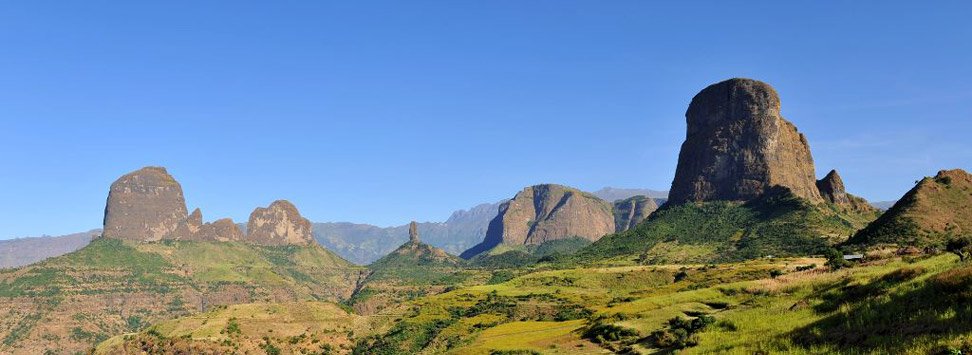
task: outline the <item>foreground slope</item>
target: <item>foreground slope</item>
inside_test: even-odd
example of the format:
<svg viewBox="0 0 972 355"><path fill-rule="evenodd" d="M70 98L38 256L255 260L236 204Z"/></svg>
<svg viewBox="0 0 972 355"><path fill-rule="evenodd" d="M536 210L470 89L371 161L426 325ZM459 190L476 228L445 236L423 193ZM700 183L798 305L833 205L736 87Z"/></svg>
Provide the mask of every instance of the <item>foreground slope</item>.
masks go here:
<svg viewBox="0 0 972 355"><path fill-rule="evenodd" d="M770 259L719 265L678 264L674 265L597 267L532 272L502 283L464 288L447 293L418 299L410 303L402 317L388 329L358 340L355 354L443 353L448 354L504 354L681 353L786 353L791 354L834 353L934 353L972 349L972 310L968 306L972 292L972 269L952 255L924 256L917 259L873 256L863 265L834 271L822 266L825 260L808 258Z"/></svg>
<svg viewBox="0 0 972 355"><path fill-rule="evenodd" d="M307 301L303 302L258 303L215 307L210 311L162 322L137 333L115 336L96 347L95 354L182 353L192 354L207 353L217 354L228 353L293 353L328 354L349 353L353 346L354 334L368 330L367 319L356 315L333 303Z"/></svg>
<svg viewBox="0 0 972 355"><path fill-rule="evenodd" d="M241 243L174 241L147 243L102 238L77 251L23 268L0 271L0 353L43 353L47 351L69 353L86 349L109 336L140 329L148 324L187 313L205 311L214 306L255 302L274 302L304 300L323 300L338 301L350 297L363 270L318 246L259 246Z"/></svg>
<svg viewBox="0 0 972 355"><path fill-rule="evenodd" d="M853 244L868 244L889 243L923 247L927 246L942 247L950 236L972 235L972 174L960 169L940 171L935 177L926 177L919 181L915 187L907 193L875 222L855 235L849 242Z"/></svg>

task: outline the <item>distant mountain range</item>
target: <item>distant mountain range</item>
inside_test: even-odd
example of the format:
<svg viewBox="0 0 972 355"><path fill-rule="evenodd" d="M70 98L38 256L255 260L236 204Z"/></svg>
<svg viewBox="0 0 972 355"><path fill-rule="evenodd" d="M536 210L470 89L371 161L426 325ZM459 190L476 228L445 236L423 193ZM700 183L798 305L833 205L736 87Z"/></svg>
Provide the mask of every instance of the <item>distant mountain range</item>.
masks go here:
<svg viewBox="0 0 972 355"><path fill-rule="evenodd" d="M660 199L667 199L669 192L667 191L644 189L630 188L621 188L605 187L592 193L594 195L609 202L626 199L631 197L640 195L649 197L657 200Z"/></svg>
<svg viewBox="0 0 972 355"><path fill-rule="evenodd" d="M331 222L329 223L314 223L314 235L319 243L350 261L359 264L368 264L375 261L394 250L408 239L408 224L384 228L366 224L359 224L347 222ZM499 207L505 200L494 203L484 203L466 210L455 211L445 222L430 222L418 223L418 229L424 242L444 250L453 255L457 255L484 240L489 223L497 215ZM592 194L607 201L621 200L638 195L643 195L662 200L667 196L667 191L643 189L605 187Z"/></svg>
<svg viewBox="0 0 972 355"><path fill-rule="evenodd" d="M369 264L394 250L408 240L408 225L382 227L366 224L347 222L322 222L313 224L313 236L321 245L348 260L359 265ZM499 207L505 200L492 203L485 203L466 209L454 211L445 222L428 222L418 223L418 229L424 242L456 255L483 241L489 223L497 214ZM26 265L51 257L68 253L86 246L93 237L101 234L101 228L86 232L54 237L47 236L23 238L8 240L0 240L0 268L8 268ZM649 196L663 203L668 191L644 189L606 187L592 193L607 201L616 201L639 195ZM245 223L238 226L246 233Z"/></svg>
<svg viewBox="0 0 972 355"><path fill-rule="evenodd" d="M0 268L12 268L26 265L49 258L75 251L89 244L93 237L101 234L101 229L95 229L90 231L59 236L47 236L20 238L8 240L0 240Z"/></svg>

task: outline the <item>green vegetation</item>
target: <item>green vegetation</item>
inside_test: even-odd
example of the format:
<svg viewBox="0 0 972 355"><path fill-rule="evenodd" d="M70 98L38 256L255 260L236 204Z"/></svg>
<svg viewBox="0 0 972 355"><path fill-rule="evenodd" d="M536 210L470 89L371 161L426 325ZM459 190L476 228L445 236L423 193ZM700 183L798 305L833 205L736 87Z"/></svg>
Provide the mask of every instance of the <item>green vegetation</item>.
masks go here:
<svg viewBox="0 0 972 355"><path fill-rule="evenodd" d="M854 219L825 206L815 206L792 195L787 189L771 193L760 199L743 204L728 202L713 202L664 207L652 214L646 222L629 231L605 237L579 252L574 260L584 262L593 262L606 259L635 261L644 264L730 262L773 256L780 257L819 254L828 249L829 241L820 235L850 235L856 227Z"/></svg>

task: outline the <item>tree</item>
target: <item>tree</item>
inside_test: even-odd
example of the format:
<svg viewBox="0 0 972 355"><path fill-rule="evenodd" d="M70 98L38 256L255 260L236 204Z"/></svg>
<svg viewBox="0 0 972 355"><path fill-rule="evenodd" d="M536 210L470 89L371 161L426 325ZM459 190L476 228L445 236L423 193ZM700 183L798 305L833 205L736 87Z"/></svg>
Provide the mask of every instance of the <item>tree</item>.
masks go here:
<svg viewBox="0 0 972 355"><path fill-rule="evenodd" d="M964 262L968 255L972 254L972 236L960 236L958 237L954 237L949 239L946 244L946 250L959 256L960 261Z"/></svg>
<svg viewBox="0 0 972 355"><path fill-rule="evenodd" d="M837 270L846 266L847 266L847 261L843 257L843 253L836 249L829 249L826 253L827 260L826 265L832 270Z"/></svg>

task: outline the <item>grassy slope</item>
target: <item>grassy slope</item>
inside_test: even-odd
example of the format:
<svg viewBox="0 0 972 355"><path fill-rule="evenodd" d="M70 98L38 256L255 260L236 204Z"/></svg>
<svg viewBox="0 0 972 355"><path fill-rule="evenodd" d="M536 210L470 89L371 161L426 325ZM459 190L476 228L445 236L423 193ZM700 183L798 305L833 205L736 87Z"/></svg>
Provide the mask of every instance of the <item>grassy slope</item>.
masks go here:
<svg viewBox="0 0 972 355"><path fill-rule="evenodd" d="M0 352L41 353L48 350L66 352L86 349L111 335L140 329L149 323L204 309L213 305L261 301L314 300L339 300L350 296L361 270L320 247L260 247L233 243L173 242L140 244L100 238L78 251L25 267L0 272L0 337Z"/></svg>
<svg viewBox="0 0 972 355"><path fill-rule="evenodd" d="M285 353L345 353L350 351L354 334L367 329L366 319L353 314L333 303L309 301L299 302L244 304L219 307L211 311L162 322L137 333L117 336L98 345L95 354L136 353L147 349L161 352L183 350L192 353L208 352L221 353L264 353L271 346Z"/></svg>
<svg viewBox="0 0 972 355"><path fill-rule="evenodd" d="M650 263L697 262L729 262L770 256L794 256L820 253L831 244L842 240L876 216L854 214L826 204L812 205L786 192L779 192L748 203L714 202L663 207L634 229L605 237L580 252L574 260L584 262L605 260Z"/></svg>
<svg viewBox="0 0 972 355"><path fill-rule="evenodd" d="M449 288L454 288L466 284L485 283L486 273L480 271L465 268L466 261L423 243L415 243L407 242L391 253L368 266L370 273L348 302L357 312L364 314L373 314L378 313L390 307L394 308L405 301L432 294L440 293Z"/></svg>
<svg viewBox="0 0 972 355"><path fill-rule="evenodd" d="M869 244L890 243L923 247L928 246L943 247L949 235L972 234L972 179L967 172L958 170L940 172L936 177L927 177L922 180L890 209L875 222L855 235L849 242L857 244Z"/></svg>
<svg viewBox="0 0 972 355"><path fill-rule="evenodd" d="M561 354L594 353L610 349L650 353L669 351L655 345L650 334L666 328L668 321L676 317L690 319L707 313L717 321L692 337L697 344L684 350L688 353L728 352L733 353L927 353L942 350L972 348L972 305L972 268L955 262L954 256L946 255L918 260L880 260L868 265L832 272L824 270L796 271L796 267L822 263L819 259L779 259L713 266L635 266L543 271L522 276L502 284L471 287L417 300L399 323L386 332L361 340L355 352L371 354L414 352L468 354L487 354L502 350ZM608 324L632 331L633 335L598 345L581 335L594 324ZM684 270L686 277L674 283L674 275ZM771 279L771 270L782 270L784 275Z"/></svg>

